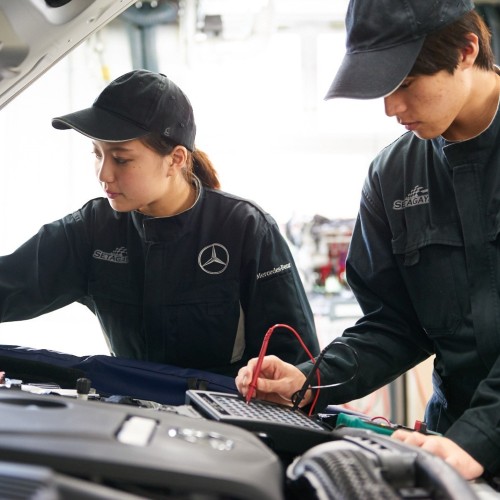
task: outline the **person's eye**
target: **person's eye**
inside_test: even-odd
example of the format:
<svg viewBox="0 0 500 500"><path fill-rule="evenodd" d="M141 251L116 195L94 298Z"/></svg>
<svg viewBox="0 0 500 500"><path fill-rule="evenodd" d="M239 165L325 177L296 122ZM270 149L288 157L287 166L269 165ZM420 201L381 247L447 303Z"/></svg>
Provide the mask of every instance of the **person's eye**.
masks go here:
<svg viewBox="0 0 500 500"><path fill-rule="evenodd" d="M130 160L118 157L115 157L113 158L116 163L120 165L124 165L130 161Z"/></svg>
<svg viewBox="0 0 500 500"><path fill-rule="evenodd" d="M406 89L410 87L412 83L412 80L408 79L409 80L404 80L400 86L399 85L399 89Z"/></svg>
<svg viewBox="0 0 500 500"><path fill-rule="evenodd" d="M94 150L93 149L92 153L95 157L97 159L101 159L102 157L100 153L98 151Z"/></svg>

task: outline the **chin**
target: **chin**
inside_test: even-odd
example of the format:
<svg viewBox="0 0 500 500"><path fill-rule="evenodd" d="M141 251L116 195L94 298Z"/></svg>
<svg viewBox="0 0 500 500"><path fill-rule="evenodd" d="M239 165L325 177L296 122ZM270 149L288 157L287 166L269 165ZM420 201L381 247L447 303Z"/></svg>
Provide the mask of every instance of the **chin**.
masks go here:
<svg viewBox="0 0 500 500"><path fill-rule="evenodd" d="M419 139L426 140L434 139L442 135L442 134L438 132L432 133L429 132L429 133L418 131L413 131L413 132Z"/></svg>
<svg viewBox="0 0 500 500"><path fill-rule="evenodd" d="M114 211L119 212L129 212L133 210L133 208L124 207L124 206L119 203L117 203L113 200L108 200L111 207Z"/></svg>

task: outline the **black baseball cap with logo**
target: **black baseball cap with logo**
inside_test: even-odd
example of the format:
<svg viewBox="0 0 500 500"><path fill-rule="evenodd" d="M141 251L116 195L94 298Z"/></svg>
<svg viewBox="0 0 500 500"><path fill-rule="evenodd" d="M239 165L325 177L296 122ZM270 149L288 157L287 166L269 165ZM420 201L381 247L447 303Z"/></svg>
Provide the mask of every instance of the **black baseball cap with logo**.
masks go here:
<svg viewBox="0 0 500 500"><path fill-rule="evenodd" d="M52 119L52 125L58 129L73 129L93 139L109 142L120 142L139 138L151 133L157 133L169 139L172 143L182 145L191 151L195 148L196 127L192 107L189 100L179 87L163 74L144 70L133 70L117 78L108 84L96 99L91 107Z"/></svg>
<svg viewBox="0 0 500 500"><path fill-rule="evenodd" d="M340 97L360 99L369 99L382 97L388 95L398 87L410 72L421 50L427 35L455 21L473 9L475 4L470 0L350 0L346 16L346 52L336 75L324 99Z"/></svg>

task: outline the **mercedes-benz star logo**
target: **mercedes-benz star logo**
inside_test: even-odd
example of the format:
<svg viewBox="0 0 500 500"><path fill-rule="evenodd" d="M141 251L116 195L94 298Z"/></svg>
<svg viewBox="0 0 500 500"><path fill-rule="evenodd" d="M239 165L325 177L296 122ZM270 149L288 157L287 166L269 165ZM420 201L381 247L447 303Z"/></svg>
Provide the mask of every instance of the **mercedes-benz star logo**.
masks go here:
<svg viewBox="0 0 500 500"><path fill-rule="evenodd" d="M198 264L202 270L209 274L221 274L227 268L229 261L229 255L227 250L222 244L214 243L203 248L198 255Z"/></svg>

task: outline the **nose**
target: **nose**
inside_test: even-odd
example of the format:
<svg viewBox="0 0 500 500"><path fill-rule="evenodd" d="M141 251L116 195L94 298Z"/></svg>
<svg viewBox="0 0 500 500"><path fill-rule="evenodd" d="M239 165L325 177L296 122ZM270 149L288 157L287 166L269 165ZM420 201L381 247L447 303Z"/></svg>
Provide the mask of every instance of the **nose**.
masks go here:
<svg viewBox="0 0 500 500"><path fill-rule="evenodd" d="M384 102L385 112L388 117L391 117L402 114L406 109L406 105L403 98L399 94L397 91L389 95L384 98Z"/></svg>
<svg viewBox="0 0 500 500"><path fill-rule="evenodd" d="M110 161L108 160L106 156L100 158L96 158L95 165L96 176L101 183L110 183L114 180L114 175L112 165Z"/></svg>

